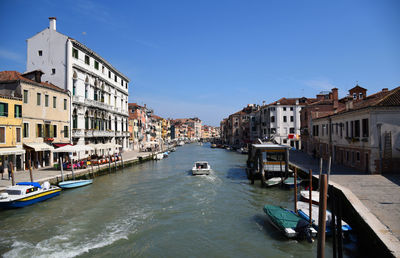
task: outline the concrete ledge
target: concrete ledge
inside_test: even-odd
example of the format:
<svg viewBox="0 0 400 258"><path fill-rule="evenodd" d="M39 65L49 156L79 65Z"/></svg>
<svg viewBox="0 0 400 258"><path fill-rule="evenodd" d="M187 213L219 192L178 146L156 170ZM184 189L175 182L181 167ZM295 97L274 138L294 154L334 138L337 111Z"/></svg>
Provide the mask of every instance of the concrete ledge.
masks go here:
<svg viewBox="0 0 400 258"><path fill-rule="evenodd" d="M343 211L343 216L351 217L351 214L356 214L359 220L355 222L360 230L365 230L364 233L370 232L374 235L368 236L362 235L366 239L374 239L368 243L370 243L369 249L381 257L400 257L400 242L390 231L359 199L352 191L345 187L330 180L329 184L334 190L339 195L344 198L348 205L344 204L347 209ZM290 166L298 168L299 176L305 178L309 178L308 169L291 163ZM317 188L319 180L319 176L313 175L313 188ZM353 221L357 219L353 215Z"/></svg>

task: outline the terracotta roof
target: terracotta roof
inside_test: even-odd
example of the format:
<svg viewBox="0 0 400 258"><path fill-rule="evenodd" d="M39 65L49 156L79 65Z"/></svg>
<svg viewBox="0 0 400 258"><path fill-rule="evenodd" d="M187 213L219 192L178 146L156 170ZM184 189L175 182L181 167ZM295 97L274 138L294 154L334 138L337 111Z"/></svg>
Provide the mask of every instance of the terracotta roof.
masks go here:
<svg viewBox="0 0 400 258"><path fill-rule="evenodd" d="M156 115L152 115L151 117L158 120L164 119Z"/></svg>
<svg viewBox="0 0 400 258"><path fill-rule="evenodd" d="M349 90L349 91L358 90L368 90L362 87L357 84L356 86Z"/></svg>
<svg viewBox="0 0 400 258"><path fill-rule="evenodd" d="M390 91L389 94L388 94L375 104L375 106L400 106L400 86Z"/></svg>
<svg viewBox="0 0 400 258"><path fill-rule="evenodd" d="M39 83L35 81L28 79L22 76L22 74L16 71L3 71L1 72L0 73L0 81L3 82L22 81L39 86L41 86L49 88L54 90L63 92L67 92L67 91L53 84L46 82L41 82Z"/></svg>

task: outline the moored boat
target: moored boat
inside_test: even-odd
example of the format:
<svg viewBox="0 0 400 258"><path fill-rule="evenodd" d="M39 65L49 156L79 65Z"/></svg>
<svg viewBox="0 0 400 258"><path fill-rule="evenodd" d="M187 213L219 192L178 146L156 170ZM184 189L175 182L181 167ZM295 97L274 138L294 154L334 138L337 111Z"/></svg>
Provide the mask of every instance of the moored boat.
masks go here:
<svg viewBox="0 0 400 258"><path fill-rule="evenodd" d="M280 177L273 177L271 178L270 178L266 180L265 181L265 185L268 187L270 187L278 185L282 183L282 178Z"/></svg>
<svg viewBox="0 0 400 258"><path fill-rule="evenodd" d="M306 221L298 215L291 211L281 207L272 205L265 205L263 209L267 216L267 217L271 224L284 234L287 238L307 238L310 242L312 237L316 236L317 232L314 228L310 227L308 222Z"/></svg>
<svg viewBox="0 0 400 258"><path fill-rule="evenodd" d="M294 182L294 177L289 177L283 181L283 185L287 188L294 188L295 183ZM300 186L301 182L301 179L299 178L298 177L296 182L297 186Z"/></svg>
<svg viewBox="0 0 400 258"><path fill-rule="evenodd" d="M87 179L89 180L70 180L61 182L58 184L60 188L66 189L75 188L85 186L91 184L92 184L93 180L91 179Z"/></svg>
<svg viewBox="0 0 400 258"><path fill-rule="evenodd" d="M192 174L195 175L206 175L210 174L211 168L207 161L196 161L192 169Z"/></svg>
<svg viewBox="0 0 400 258"><path fill-rule="evenodd" d="M309 207L309 203L301 202L297 202L297 205L299 216L308 221L309 221L309 216L310 212ZM312 210L311 212L313 228L318 229L319 217L319 206L312 204ZM332 215L330 211L326 209L326 231L327 235L331 235L331 227ZM342 231L345 232L351 231L352 229L346 222L342 221Z"/></svg>
<svg viewBox="0 0 400 258"><path fill-rule="evenodd" d="M305 202L309 202L310 197L309 190L303 190L301 191L300 192L300 199ZM319 204L319 191L312 191L311 196L313 205L314 204Z"/></svg>
<svg viewBox="0 0 400 258"><path fill-rule="evenodd" d="M46 181L41 185L36 182L22 182L18 183L14 186L8 187L5 191L0 194L0 208L6 209L24 207L38 202L43 201L56 196L60 194L61 188L59 187L50 185L50 183Z"/></svg>

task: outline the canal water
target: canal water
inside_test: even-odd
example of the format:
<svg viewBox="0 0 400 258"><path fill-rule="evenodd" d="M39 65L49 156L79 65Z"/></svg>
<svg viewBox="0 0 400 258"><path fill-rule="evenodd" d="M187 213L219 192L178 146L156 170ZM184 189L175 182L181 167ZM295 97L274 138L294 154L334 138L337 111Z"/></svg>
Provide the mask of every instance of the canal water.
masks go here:
<svg viewBox="0 0 400 258"><path fill-rule="evenodd" d="M246 156L222 149L211 149L209 144L199 145L193 143L180 147L166 159L159 161L150 161L107 175L95 178L91 186L61 192L61 196L21 209L0 211L0 254L5 257L138 257L316 257L317 243L298 242L294 240L288 240L269 224L262 209L265 204L269 203L293 208L293 192L277 188L269 189L261 188L258 184L250 185L245 175ZM190 169L196 160L207 160L214 170L209 176L191 176ZM326 251L327 257L331 256L331 246L327 242Z"/></svg>

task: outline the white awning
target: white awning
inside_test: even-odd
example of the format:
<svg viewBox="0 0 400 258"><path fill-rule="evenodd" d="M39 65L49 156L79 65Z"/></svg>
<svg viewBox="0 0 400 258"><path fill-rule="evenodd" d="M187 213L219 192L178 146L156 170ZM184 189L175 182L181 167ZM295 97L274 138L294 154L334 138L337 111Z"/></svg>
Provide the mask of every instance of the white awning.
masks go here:
<svg viewBox="0 0 400 258"><path fill-rule="evenodd" d="M36 151L53 151L54 149L55 148L45 143L25 143L23 144L35 150Z"/></svg>
<svg viewBox="0 0 400 258"><path fill-rule="evenodd" d="M21 148L17 147L13 147L15 148L0 148L0 155L15 155L24 154L25 152L25 150Z"/></svg>
<svg viewBox="0 0 400 258"><path fill-rule="evenodd" d="M54 150L53 152L63 152L70 153L82 151L88 151L93 150L95 149L89 146L83 145L66 145L64 146Z"/></svg>

